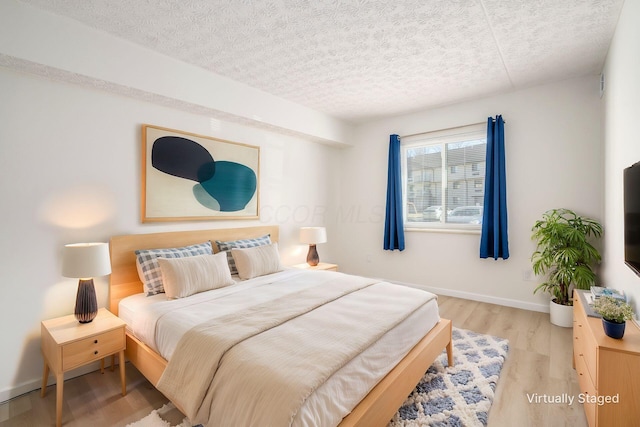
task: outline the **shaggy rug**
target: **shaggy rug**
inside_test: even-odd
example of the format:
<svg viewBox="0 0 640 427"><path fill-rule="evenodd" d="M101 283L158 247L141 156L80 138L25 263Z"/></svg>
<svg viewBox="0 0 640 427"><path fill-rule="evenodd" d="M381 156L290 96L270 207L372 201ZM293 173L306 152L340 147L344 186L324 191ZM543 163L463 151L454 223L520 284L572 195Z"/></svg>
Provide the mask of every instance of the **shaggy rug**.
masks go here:
<svg viewBox="0 0 640 427"><path fill-rule="evenodd" d="M500 373L508 351L508 340L453 327L454 367L446 367L446 353L441 354L427 371L414 390L390 422L389 427L431 426L435 427L472 426L487 426L488 413L493 401L494 393Z"/></svg>
<svg viewBox="0 0 640 427"><path fill-rule="evenodd" d="M453 327L454 354L455 366L446 368L446 352L442 353L427 371L412 393L392 419L388 427L449 427L460 426L471 427L487 425L488 413L492 403L497 382L508 351L508 340ZM190 423L170 403L126 427L191 427Z"/></svg>

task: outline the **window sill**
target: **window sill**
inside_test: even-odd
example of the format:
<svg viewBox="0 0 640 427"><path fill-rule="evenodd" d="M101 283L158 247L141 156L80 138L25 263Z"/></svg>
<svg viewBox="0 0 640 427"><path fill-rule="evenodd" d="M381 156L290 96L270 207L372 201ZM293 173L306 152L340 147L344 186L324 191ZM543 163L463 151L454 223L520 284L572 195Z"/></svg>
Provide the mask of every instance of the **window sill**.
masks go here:
<svg viewBox="0 0 640 427"><path fill-rule="evenodd" d="M436 233L459 234L466 234L481 235L481 228L474 228L462 227L458 228L444 227L440 228L432 227L423 227L417 228L405 227L404 232L417 232Z"/></svg>

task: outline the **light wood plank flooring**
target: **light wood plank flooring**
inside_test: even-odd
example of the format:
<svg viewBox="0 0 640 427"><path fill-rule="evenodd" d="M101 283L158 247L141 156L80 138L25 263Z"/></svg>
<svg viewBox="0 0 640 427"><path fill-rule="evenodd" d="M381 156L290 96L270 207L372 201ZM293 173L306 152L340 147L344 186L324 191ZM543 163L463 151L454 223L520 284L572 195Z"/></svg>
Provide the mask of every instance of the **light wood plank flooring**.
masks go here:
<svg viewBox="0 0 640 427"><path fill-rule="evenodd" d="M565 427L587 427L587 421L581 404L577 403L577 397L580 392L576 373L572 366L572 329L555 326L550 323L548 314L449 297L439 296L439 303L441 317L452 319L454 326L509 339L509 352L498 383L494 403L489 414L488 427L516 426L521 427ZM529 403L528 395L535 394L553 396L565 394L575 397L573 405L559 404Z"/></svg>
<svg viewBox="0 0 640 427"><path fill-rule="evenodd" d="M574 401L573 405L557 404L529 403L527 395L560 395L564 393L577 398L579 391L576 374L572 367L572 330L551 325L546 314L455 298L440 296L439 301L441 316L452 319L454 326L509 339L510 349L497 387L495 401L490 412L488 423L489 427L516 426L520 427L587 426L582 405ZM104 426L124 426L145 416L154 409L162 406L167 400L145 380L133 366L126 364L128 395L121 397L118 371L112 372L107 369L103 375L98 371L66 381L64 391L63 426L99 427ZM0 427L12 427L53 426L55 418L55 386L49 386L45 397L41 398L38 390L0 404Z"/></svg>

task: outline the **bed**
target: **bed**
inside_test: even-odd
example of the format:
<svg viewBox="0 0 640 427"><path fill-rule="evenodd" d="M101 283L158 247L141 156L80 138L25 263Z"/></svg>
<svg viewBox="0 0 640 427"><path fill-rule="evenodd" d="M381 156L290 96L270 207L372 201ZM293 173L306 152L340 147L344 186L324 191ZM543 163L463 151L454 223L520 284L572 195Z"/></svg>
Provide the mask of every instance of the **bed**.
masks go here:
<svg viewBox="0 0 640 427"><path fill-rule="evenodd" d="M391 368L378 378L361 400L349 404L350 411L342 418L330 425L351 426L385 426L438 355L446 348L449 361L452 365L451 321L437 318L429 331L415 338L415 344L411 343L410 350ZM112 270L110 281L110 311L119 315L120 301L132 301L143 291L143 285L139 279L135 251L141 249L178 247L196 244L203 241L229 241L269 235L272 242L277 243L280 231L277 226L252 227L114 236L110 243ZM166 370L167 377L171 370L165 357L167 350L159 349L157 343L145 343L132 328L128 328L126 358L155 386L164 386L161 379ZM310 272L313 277L301 276L302 270L285 270L278 273L278 280L288 283L316 280L334 280L351 281L351 276L330 272ZM264 278L257 277L241 284L236 288L255 286L250 293L259 295ZM389 284L368 283L361 286L371 288L385 286ZM168 396L181 410L184 406L183 402ZM123 303L123 317L127 317L128 306ZM323 408L326 403L320 403L318 407ZM342 367L348 375L348 367ZM329 392L330 397L336 392ZM310 284L309 289L315 288Z"/></svg>

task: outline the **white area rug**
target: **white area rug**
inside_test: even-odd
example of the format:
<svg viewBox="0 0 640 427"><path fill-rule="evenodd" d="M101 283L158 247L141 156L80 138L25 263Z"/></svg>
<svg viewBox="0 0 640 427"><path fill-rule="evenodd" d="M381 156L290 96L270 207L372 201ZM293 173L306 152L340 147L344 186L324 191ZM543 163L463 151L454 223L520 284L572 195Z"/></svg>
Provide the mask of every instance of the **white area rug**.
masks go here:
<svg viewBox="0 0 640 427"><path fill-rule="evenodd" d="M126 427L192 427L192 425L183 414L178 411L173 404L169 403L158 409L152 411L150 414L138 421L127 425ZM171 420L177 420L178 424L172 424ZM182 419L182 421L178 420Z"/></svg>
<svg viewBox="0 0 640 427"><path fill-rule="evenodd" d="M421 380L391 421L388 427L422 427L426 426L437 427L478 427L487 425L488 414L493 401L496 385L508 351L508 340L453 327L454 366L450 367L446 366L446 353L441 354L427 371Z"/></svg>
<svg viewBox="0 0 640 427"><path fill-rule="evenodd" d="M391 421L388 427L449 427L460 426L471 427L486 426L489 410L492 404L495 390L500 373L508 351L508 340L453 327L453 334L455 366L446 367L446 352L442 353L429 369ZM170 403L154 411L136 423L130 424L126 427L192 427L187 419Z"/></svg>

